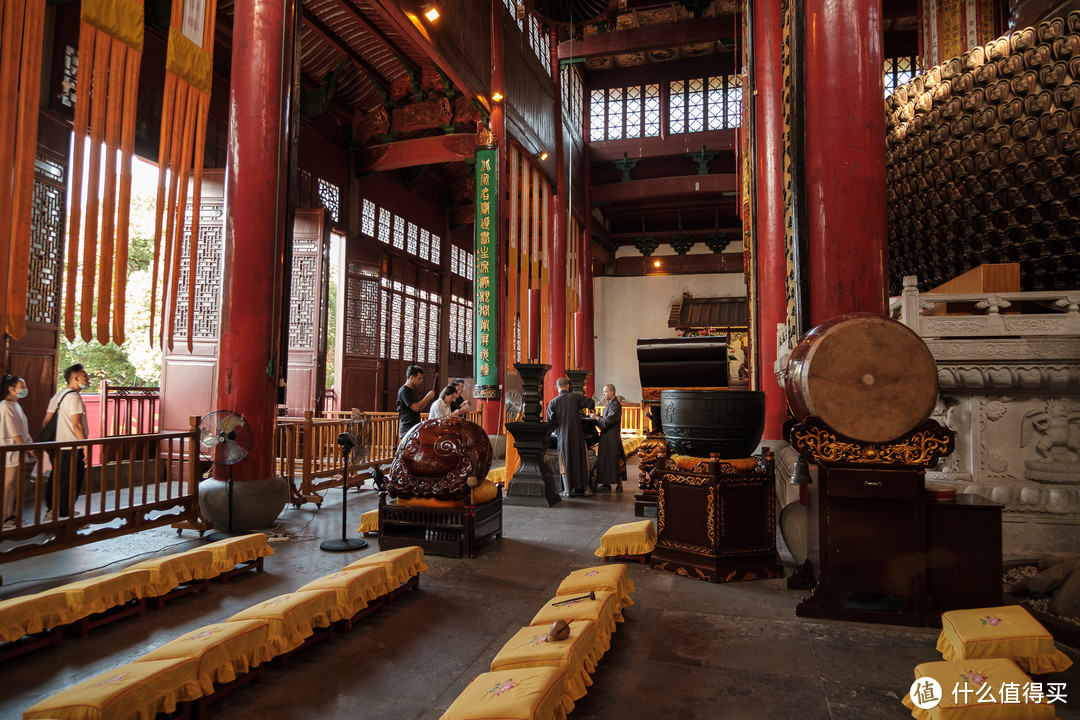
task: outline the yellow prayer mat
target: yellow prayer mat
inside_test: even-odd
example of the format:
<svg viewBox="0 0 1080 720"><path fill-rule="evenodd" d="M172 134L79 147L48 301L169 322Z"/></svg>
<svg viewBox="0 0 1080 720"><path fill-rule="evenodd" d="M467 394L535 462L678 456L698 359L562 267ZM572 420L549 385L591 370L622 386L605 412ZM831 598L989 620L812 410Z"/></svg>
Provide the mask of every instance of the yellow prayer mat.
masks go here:
<svg viewBox="0 0 1080 720"><path fill-rule="evenodd" d="M644 440L644 436L638 435L626 436L622 437L622 442L624 455L628 457L638 450L638 449Z"/></svg>
<svg viewBox="0 0 1080 720"><path fill-rule="evenodd" d="M409 581L414 576L421 572L427 572L428 569L423 559L423 550L417 546L408 547L378 552L349 564L343 569L350 570L374 565L383 566L393 589Z"/></svg>
<svg viewBox="0 0 1080 720"><path fill-rule="evenodd" d="M1072 662L1064 653L1057 649L1050 633L1022 606L1013 605L988 608L956 610L942 613L942 630L936 647L946 661L979 658L1010 658L1026 672L1038 674L1062 671L1071 666Z"/></svg>
<svg viewBox="0 0 1080 720"><path fill-rule="evenodd" d="M337 594L337 609L330 615L333 622L351 618L358 612L366 608L369 602L389 592L393 588L389 586L384 568L376 565L351 569L345 569L318 579L301 587L298 591L322 590L327 589L334 590Z"/></svg>
<svg viewBox="0 0 1080 720"><path fill-rule="evenodd" d="M634 604L630 596L634 592L635 588L625 565L617 564L584 568L571 573L562 581L555 595L582 594L592 590L608 589L615 592L619 603L618 607L620 611Z"/></svg>
<svg viewBox="0 0 1080 720"><path fill-rule="evenodd" d="M564 720L575 704L564 695L564 673L557 668L542 667L483 673L477 676L446 711L440 720Z"/></svg>
<svg viewBox="0 0 1080 720"><path fill-rule="evenodd" d="M128 570L147 570L150 574L146 587L146 597L156 597L165 594L182 584L194 581L201 581L212 575L213 555L209 549L197 547L197 549L181 553L147 560L129 567Z"/></svg>
<svg viewBox="0 0 1080 720"><path fill-rule="evenodd" d="M189 668L190 676L184 687L195 693L181 693L178 699L182 701L194 700L214 692L215 683L226 684L273 657L268 641L270 629L269 623L265 618L239 621L230 621L205 626L187 633L138 658L137 662L143 662L176 659L191 659L196 662Z"/></svg>
<svg viewBox="0 0 1080 720"><path fill-rule="evenodd" d="M363 534L377 534L379 529L379 512L377 508L366 512L361 515L360 524L357 529L357 532Z"/></svg>
<svg viewBox="0 0 1080 720"><path fill-rule="evenodd" d="M594 591L596 599L578 598L574 596L557 596L548 601L530 621L529 626L537 626L545 630L556 620L561 619L570 622L577 620L590 620L596 623L596 642L594 655L598 660L610 647L610 640L617 624L624 621L615 594L609 590Z"/></svg>
<svg viewBox="0 0 1080 720"><path fill-rule="evenodd" d="M209 543L203 547L212 551L214 558L214 570L218 575L233 569L239 564L253 561L263 557L267 557L274 554L274 550L268 544L268 536L264 533L253 533Z"/></svg>
<svg viewBox="0 0 1080 720"><path fill-rule="evenodd" d="M194 659L182 658L144 662L136 662L124 665L85 681L42 700L22 713L24 720L44 719L59 720L153 720L158 713L172 713L181 695L193 692L189 685Z"/></svg>
<svg viewBox="0 0 1080 720"><path fill-rule="evenodd" d="M490 667L492 672L533 667L556 667L566 672L566 683L564 691L573 702L584 696L592 682L590 675L594 670L601 654L597 652L597 632L595 620L576 620L569 623L570 633L568 638L556 641L549 641L548 628L532 626L522 628L506 643L492 661Z"/></svg>
<svg viewBox="0 0 1080 720"><path fill-rule="evenodd" d="M496 484L505 483L505 477L506 467L501 467L490 469L487 474L487 480Z"/></svg>
<svg viewBox="0 0 1080 720"><path fill-rule="evenodd" d="M68 597L62 593L35 594L8 599L0 602L0 642L14 642L26 635L40 632L70 622L67 618L71 613Z"/></svg>
<svg viewBox="0 0 1080 720"><path fill-rule="evenodd" d="M68 609L58 623L67 624L91 615L109 610L145 596L146 586L150 579L150 572L144 569L134 570L128 569L82 581L74 582L40 593L41 596L58 594L66 596Z"/></svg>
<svg viewBox="0 0 1080 720"><path fill-rule="evenodd" d="M914 669L916 682L915 691L920 704L933 703L934 697L940 701L934 707L922 709L916 705L910 693L903 698L902 702L916 720L1052 720L1055 716L1054 705L1047 703L1042 684L1032 684L1029 677L1010 660L1001 658L984 658L968 660L922 663ZM929 684L918 681L930 678L936 681L940 689L940 694Z"/></svg>
<svg viewBox="0 0 1080 720"><path fill-rule="evenodd" d="M599 557L613 557L623 555L643 555L651 553L655 548L657 537L656 527L652 519L614 525L602 535L600 548L596 550L594 554Z"/></svg>
<svg viewBox="0 0 1080 720"><path fill-rule="evenodd" d="M273 655L283 654L297 648L313 633L315 628L326 627L334 621L330 617L337 613L337 592L331 589L323 589L289 593L266 600L231 616L228 621L263 619L269 622L269 633L268 646Z"/></svg>

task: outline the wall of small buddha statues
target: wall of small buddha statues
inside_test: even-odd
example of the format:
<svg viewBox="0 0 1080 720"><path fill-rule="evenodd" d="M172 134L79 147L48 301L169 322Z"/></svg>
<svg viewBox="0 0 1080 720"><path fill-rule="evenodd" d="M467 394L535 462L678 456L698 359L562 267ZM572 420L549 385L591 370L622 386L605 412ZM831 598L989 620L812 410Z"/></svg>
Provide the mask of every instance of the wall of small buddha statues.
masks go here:
<svg viewBox="0 0 1080 720"><path fill-rule="evenodd" d="M1018 262L1021 267L1021 281L1024 291L1080 288L1080 10L1011 33L933 67L886 98L887 132L887 183L891 295L899 295L904 275L917 275L923 287L933 287L983 263Z"/></svg>

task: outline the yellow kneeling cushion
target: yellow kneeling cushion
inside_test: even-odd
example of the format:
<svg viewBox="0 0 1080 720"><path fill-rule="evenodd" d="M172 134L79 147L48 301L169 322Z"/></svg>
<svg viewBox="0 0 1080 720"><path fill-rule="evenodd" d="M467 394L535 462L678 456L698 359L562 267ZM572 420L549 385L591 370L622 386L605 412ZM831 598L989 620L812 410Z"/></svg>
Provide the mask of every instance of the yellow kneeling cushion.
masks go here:
<svg viewBox="0 0 1080 720"><path fill-rule="evenodd" d="M42 700L22 713L24 720L47 718L55 720L151 720L159 713L173 713L179 697L198 691L188 686L196 660L185 658L131 663L97 676Z"/></svg>
<svg viewBox="0 0 1080 720"><path fill-rule="evenodd" d="M357 612L366 608L369 602L387 593L391 589L388 584L385 569L377 565L347 570L342 570L320 578L299 588L299 591L322 590L327 589L334 590L337 594L337 609L330 618L335 621L352 618Z"/></svg>
<svg viewBox="0 0 1080 720"><path fill-rule="evenodd" d="M919 709L908 694L902 701L916 720L1052 720L1055 716L1054 705L1044 702L1025 702L1025 689L1029 688L1030 678L1010 660L1001 658L981 659L924 663L915 667L915 679L932 678L941 686L941 701L933 708Z"/></svg>
<svg viewBox="0 0 1080 720"><path fill-rule="evenodd" d="M382 566L387 574L388 580L392 583L392 587L396 587L404 583L417 574L428 570L423 558L423 550L417 546L408 547L378 552L349 564L344 569L349 570L372 566Z"/></svg>
<svg viewBox="0 0 1080 720"><path fill-rule="evenodd" d="M596 640L597 633L595 620L576 620L569 623L570 634L566 639L555 641L548 640L548 629L541 626L531 626L522 628L505 644L489 665L492 672L533 667L557 667L566 673L565 693L572 700L578 700L586 694L586 688L592 685L590 674L595 670L597 662L602 654L598 652Z"/></svg>
<svg viewBox="0 0 1080 720"><path fill-rule="evenodd" d="M1071 666L1072 662L1066 655L1057 649L1050 633L1021 605L949 611L942 615L942 632L939 637L937 648L945 660L956 660L980 658L1011 658L1024 671L1037 674L1062 671Z"/></svg>
<svg viewBox="0 0 1080 720"><path fill-rule="evenodd" d="M52 593L48 593L23 596L0 601L0 642L15 642L25 635L32 634L70 622L67 618L72 614L67 597L64 593Z"/></svg>
<svg viewBox="0 0 1080 720"><path fill-rule="evenodd" d="M217 574L232 570L238 564L253 561L263 557L273 555L274 551L268 544L268 536L264 533L252 533L250 534L222 540L205 545L214 555L214 568Z"/></svg>
<svg viewBox="0 0 1080 720"><path fill-rule="evenodd" d="M440 720L564 720L568 712L573 709L573 701L564 695L564 672L555 667L539 667L489 672L478 675L443 714Z"/></svg>
<svg viewBox="0 0 1080 720"><path fill-rule="evenodd" d="M610 590L616 593L620 610L634 605L630 595L634 592L635 588L625 565L617 564L584 568L573 572L564 579L557 590L556 595L578 595L586 593L590 590Z"/></svg>
<svg viewBox="0 0 1080 720"><path fill-rule="evenodd" d="M191 551L147 560L129 567L128 570L147 570L150 574L146 587L146 597L156 597L165 594L182 584L194 581L201 581L216 574L213 570L213 553L205 548L198 548Z"/></svg>
<svg viewBox="0 0 1080 720"><path fill-rule="evenodd" d="M439 500L431 498L402 498L395 501L398 505L404 507L451 508L460 508L466 506L466 500ZM479 505L495 498L498 493L498 486L489 480L483 480L477 487L472 489L470 499L472 505Z"/></svg>
<svg viewBox="0 0 1080 720"><path fill-rule="evenodd" d="M66 624L125 604L131 601L145 597L147 585L150 579L150 571L143 569L138 570L125 570L65 585L39 594L40 596L53 595L62 595L66 597L68 609L60 620L60 624Z"/></svg>
<svg viewBox="0 0 1080 720"><path fill-rule="evenodd" d="M190 669L191 675L188 687L198 687L199 694L192 696L182 696L180 700L193 700L213 692L215 683L228 683L262 663L272 659L273 653L268 643L270 628L269 622L264 619L230 621L209 625L185 634L140 657L137 662L143 662L176 659L190 659L196 661Z"/></svg>
<svg viewBox="0 0 1080 720"><path fill-rule="evenodd" d="M650 553L655 549L657 534L653 520L647 520L625 523L611 527L601 538L601 546L593 553L599 557L614 557L622 555L645 555Z"/></svg>
<svg viewBox="0 0 1080 720"><path fill-rule="evenodd" d="M379 511L376 509L365 512L361 515L360 524L357 529L358 533L366 534L371 533L377 533L379 528Z"/></svg>
<svg viewBox="0 0 1080 720"><path fill-rule="evenodd" d="M333 621L331 617L337 612L337 593L330 589L324 589L284 594L259 603L230 617L228 621L262 619L270 622L268 645L274 655L285 653L298 647L313 633L315 628L329 626Z"/></svg>

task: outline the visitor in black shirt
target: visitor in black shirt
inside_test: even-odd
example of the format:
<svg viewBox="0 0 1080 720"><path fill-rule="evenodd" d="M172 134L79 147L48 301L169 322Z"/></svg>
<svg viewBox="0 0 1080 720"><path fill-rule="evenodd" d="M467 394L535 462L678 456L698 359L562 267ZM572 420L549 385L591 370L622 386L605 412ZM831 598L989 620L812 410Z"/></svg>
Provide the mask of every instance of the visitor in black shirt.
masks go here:
<svg viewBox="0 0 1080 720"><path fill-rule="evenodd" d="M460 409L465 402L464 391L465 382L463 378L456 378L453 383L457 390L458 396L450 405L450 409L452 412Z"/></svg>
<svg viewBox="0 0 1080 720"><path fill-rule="evenodd" d="M407 370L407 382L398 390L397 401L397 408L399 415L398 439L402 438L415 426L421 422L420 413L435 396L434 390L428 391L421 400L416 400L416 396L424 377L424 370L418 365L411 365Z"/></svg>

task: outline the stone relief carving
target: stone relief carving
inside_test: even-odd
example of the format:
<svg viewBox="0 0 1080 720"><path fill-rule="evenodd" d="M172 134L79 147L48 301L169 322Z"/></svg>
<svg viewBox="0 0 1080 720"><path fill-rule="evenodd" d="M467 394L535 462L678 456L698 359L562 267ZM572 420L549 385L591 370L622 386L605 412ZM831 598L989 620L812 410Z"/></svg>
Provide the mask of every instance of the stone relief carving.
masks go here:
<svg viewBox="0 0 1080 720"><path fill-rule="evenodd" d="M938 380L940 388L949 390L962 389L1009 389L1013 388L1034 389L1045 387L1060 389L1080 385L1080 366L1061 364L1053 365L938 365Z"/></svg>
<svg viewBox="0 0 1080 720"><path fill-rule="evenodd" d="M985 340L979 339L953 339L945 340L926 338L927 345L938 362L960 359L964 359L976 362L990 359L997 360L1016 360L1029 363L1033 360L1051 360L1075 362L1075 358L1080 356L1080 339L1033 338L1025 339Z"/></svg>
<svg viewBox="0 0 1080 720"><path fill-rule="evenodd" d="M1058 484L1080 484L1080 411L1062 399L1052 398L1045 401L1043 407L1030 410L1024 415L1021 424L1020 447L1025 448L1032 444L1036 457L1025 460L1025 478L1036 482Z"/></svg>
<svg viewBox="0 0 1080 720"><path fill-rule="evenodd" d="M936 406L931 415L931 419L955 432L958 440L962 437L967 435L968 424L966 415L958 398L944 395L940 395ZM960 474L960 454L957 448L954 452L940 460L934 472L948 476Z"/></svg>

